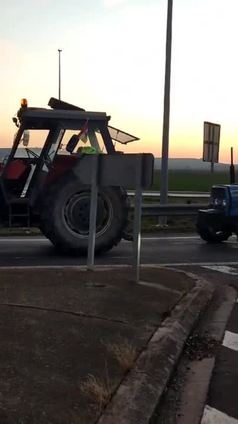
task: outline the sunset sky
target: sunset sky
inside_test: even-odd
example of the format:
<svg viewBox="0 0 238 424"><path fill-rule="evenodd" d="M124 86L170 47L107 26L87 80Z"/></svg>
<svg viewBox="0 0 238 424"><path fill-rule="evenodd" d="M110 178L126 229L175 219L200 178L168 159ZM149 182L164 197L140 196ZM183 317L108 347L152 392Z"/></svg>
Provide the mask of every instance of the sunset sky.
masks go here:
<svg viewBox="0 0 238 424"><path fill-rule="evenodd" d="M26 97L30 106L46 107L50 96L58 97L58 48L62 48L62 99L93 111L104 111L113 117L110 124L140 137L140 141L128 146L125 151L153 152L157 158L161 156L165 46L167 0L0 0L1 7L0 22L0 148L11 144L15 129L11 119L17 110L21 97ZM171 97L170 157L202 158L203 122L209 121L221 124L220 161L228 162L230 158L230 147L234 146L234 160L238 163L238 55L237 51L238 31L238 0L174 0L173 15L173 31Z"/></svg>

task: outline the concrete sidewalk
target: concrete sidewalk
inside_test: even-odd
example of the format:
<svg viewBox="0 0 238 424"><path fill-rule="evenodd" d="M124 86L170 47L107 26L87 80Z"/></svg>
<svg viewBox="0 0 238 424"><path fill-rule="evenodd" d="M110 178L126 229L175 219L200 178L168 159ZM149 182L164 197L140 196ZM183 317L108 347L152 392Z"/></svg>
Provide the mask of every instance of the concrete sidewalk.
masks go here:
<svg viewBox="0 0 238 424"><path fill-rule="evenodd" d="M199 315L204 310L212 295L212 289L208 283L195 280L192 275L168 269L147 267L141 269L141 283L137 284L133 282L134 276L130 268L115 267L110 269L101 267L89 272L80 268L26 269L1 269L0 288L0 336L1 340L0 359L1 384L0 389L0 422L6 424L21 423L28 424L89 424L98 422L102 424L148 423L177 361L187 337Z"/></svg>

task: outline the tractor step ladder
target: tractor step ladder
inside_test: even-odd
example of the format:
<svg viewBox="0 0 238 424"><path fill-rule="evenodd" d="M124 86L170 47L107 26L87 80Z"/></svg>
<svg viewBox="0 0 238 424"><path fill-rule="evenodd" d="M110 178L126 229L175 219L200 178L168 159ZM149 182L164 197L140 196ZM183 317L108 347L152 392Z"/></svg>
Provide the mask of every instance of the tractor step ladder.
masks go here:
<svg viewBox="0 0 238 424"><path fill-rule="evenodd" d="M20 219L22 223L22 226L30 227L30 210L29 203L28 201L27 203L25 199L21 199L17 198L19 199L12 199L9 204L8 206L9 210L8 219L8 224L10 228L15 225L13 224L20 221L18 220Z"/></svg>

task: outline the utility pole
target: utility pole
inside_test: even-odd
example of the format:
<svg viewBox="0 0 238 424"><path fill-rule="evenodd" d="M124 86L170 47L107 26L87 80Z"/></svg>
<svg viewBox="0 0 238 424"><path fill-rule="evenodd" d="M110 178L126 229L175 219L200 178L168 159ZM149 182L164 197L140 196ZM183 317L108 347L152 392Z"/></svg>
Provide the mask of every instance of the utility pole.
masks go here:
<svg viewBox="0 0 238 424"><path fill-rule="evenodd" d="M169 135L170 113L170 90L171 68L171 61L172 39L172 18L173 4L173 0L168 0L167 13L166 53L165 70L164 95L164 103L163 124L162 147L161 173L160 201L161 204L166 204L168 197L168 167L169 145ZM166 216L162 223L160 220L160 223L166 224L167 220Z"/></svg>
<svg viewBox="0 0 238 424"><path fill-rule="evenodd" d="M58 59L58 75L59 79L58 84L59 82L58 87L58 91L59 95L58 93L59 100L61 100L61 55L62 49L58 49L59 56Z"/></svg>

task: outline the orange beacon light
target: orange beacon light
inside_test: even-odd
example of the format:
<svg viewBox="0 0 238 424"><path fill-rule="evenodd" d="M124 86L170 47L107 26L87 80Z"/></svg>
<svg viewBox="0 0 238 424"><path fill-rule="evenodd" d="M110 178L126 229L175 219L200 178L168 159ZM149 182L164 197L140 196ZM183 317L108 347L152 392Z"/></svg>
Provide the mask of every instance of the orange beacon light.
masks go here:
<svg viewBox="0 0 238 424"><path fill-rule="evenodd" d="M26 98L22 98L24 99L21 99L21 107L27 107L28 105L28 103Z"/></svg>

